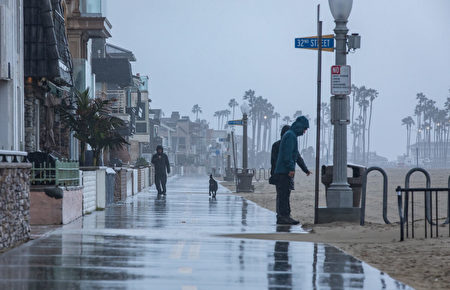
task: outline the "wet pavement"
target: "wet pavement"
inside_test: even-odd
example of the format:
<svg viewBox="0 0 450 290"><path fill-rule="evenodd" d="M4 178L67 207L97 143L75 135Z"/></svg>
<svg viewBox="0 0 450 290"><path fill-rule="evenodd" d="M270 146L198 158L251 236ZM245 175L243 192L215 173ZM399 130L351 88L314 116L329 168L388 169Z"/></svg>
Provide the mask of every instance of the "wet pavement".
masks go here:
<svg viewBox="0 0 450 290"><path fill-rule="evenodd" d="M208 198L208 179L174 178L169 181L167 197L159 196L152 190L143 192L104 211L94 213L1 255L0 260L0 289L179 289L183 290L206 289L407 289L410 288L374 268L330 246L312 243L239 239L217 236L221 234L242 233L273 233L280 230L307 234L299 226L276 228L274 213L262 208L251 202L230 194L221 186L215 200Z"/></svg>

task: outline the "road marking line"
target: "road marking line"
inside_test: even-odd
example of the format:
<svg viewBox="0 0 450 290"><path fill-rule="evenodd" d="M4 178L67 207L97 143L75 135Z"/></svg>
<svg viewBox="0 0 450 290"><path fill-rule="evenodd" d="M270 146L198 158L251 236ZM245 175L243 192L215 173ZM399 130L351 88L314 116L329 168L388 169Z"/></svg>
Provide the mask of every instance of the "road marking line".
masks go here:
<svg viewBox="0 0 450 290"><path fill-rule="evenodd" d="M191 244L189 251L189 259L194 260L199 258L200 252L200 247L201 247L200 243L196 243L192 245Z"/></svg>
<svg viewBox="0 0 450 290"><path fill-rule="evenodd" d="M182 290L195 290L199 289L195 286L186 285L182 286Z"/></svg>
<svg viewBox="0 0 450 290"><path fill-rule="evenodd" d="M182 255L185 243L184 240L183 242L179 242L175 245L174 246L171 253L170 258L171 259L180 259Z"/></svg>
<svg viewBox="0 0 450 290"><path fill-rule="evenodd" d="M192 274L193 271L191 267L180 267L179 269L179 273L184 274Z"/></svg>

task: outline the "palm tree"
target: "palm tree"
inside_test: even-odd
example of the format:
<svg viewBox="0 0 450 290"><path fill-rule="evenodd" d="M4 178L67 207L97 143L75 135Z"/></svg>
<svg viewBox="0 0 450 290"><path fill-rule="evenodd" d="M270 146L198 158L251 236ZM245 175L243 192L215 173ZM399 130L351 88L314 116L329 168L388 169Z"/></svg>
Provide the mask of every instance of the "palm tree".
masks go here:
<svg viewBox="0 0 450 290"><path fill-rule="evenodd" d="M450 129L450 97L447 97L447 99L444 105L444 109L446 113L446 119L443 127L446 132L446 134L444 146L444 163L447 167L447 159L449 143ZM450 94L450 89L449 92Z"/></svg>
<svg viewBox="0 0 450 290"><path fill-rule="evenodd" d="M108 115L96 115L94 124L92 128L91 137L88 143L93 149L93 166L99 166L100 156L104 149L113 149L120 150L124 144L129 144L124 137L119 134L118 130L125 125L123 120L119 118Z"/></svg>
<svg viewBox="0 0 450 290"><path fill-rule="evenodd" d="M370 149L370 132L372 116L373 106L373 101L378 97L378 93L376 90L372 89L368 89L369 100L370 102L369 108L369 113L368 132L368 146L367 159L366 159L368 164L369 163Z"/></svg>
<svg viewBox="0 0 450 290"><path fill-rule="evenodd" d="M219 128L220 122L221 113L220 111L216 111L213 116L216 117L217 117L218 125L217 130L221 129Z"/></svg>
<svg viewBox="0 0 450 290"><path fill-rule="evenodd" d="M74 132L74 137L78 139L80 143L81 156L80 157L80 164L85 166L85 160L86 146L88 142L89 138L89 128L91 124L93 116L97 113L92 105L92 102L89 96L89 89L84 90L86 91L81 92L77 90L75 91L74 100L73 104L69 98L66 102L62 102L59 107L59 111L64 125ZM100 107L98 103L96 108Z"/></svg>
<svg viewBox="0 0 450 290"><path fill-rule="evenodd" d="M285 116L282 120L287 123L285 124L288 125L291 123L291 118L289 116Z"/></svg>
<svg viewBox="0 0 450 290"><path fill-rule="evenodd" d="M276 128L275 136L275 140L277 140L279 134L278 133L279 129L279 125L278 123L280 116L281 115L277 112L276 111L273 115L273 119L274 117L276 122L275 130Z"/></svg>
<svg viewBox="0 0 450 290"><path fill-rule="evenodd" d="M106 148L119 148L128 143L117 131L125 126L124 121L119 118L111 116L111 107L116 100L114 99L105 99L99 98L91 99L89 96L89 89L82 92L75 90L75 95L74 102L62 102L58 109L61 115L62 120L65 126L74 132L74 137L80 141L80 146L81 152L80 163L85 166L85 160L86 144L90 145L94 152L94 166L97 166L102 150Z"/></svg>
<svg viewBox="0 0 450 290"><path fill-rule="evenodd" d="M227 109L226 110L222 110L221 112L222 118L225 117L226 117L227 121L229 120L229 116L231 113L231 111ZM224 122L222 120L222 126Z"/></svg>
<svg viewBox="0 0 450 290"><path fill-rule="evenodd" d="M239 105L235 98L233 98L229 101L228 105L232 110L232 117L234 121L235 118L235 108Z"/></svg>
<svg viewBox="0 0 450 290"><path fill-rule="evenodd" d="M366 155L366 139L367 117L367 110L370 104L370 101L368 100L369 96L369 90L364 86L363 86L359 88L359 92L360 92L358 100L358 104L360 108L360 117L362 112L362 127L359 128L362 130L362 160L363 164L367 164Z"/></svg>
<svg viewBox="0 0 450 290"><path fill-rule="evenodd" d="M293 120L294 120L298 117L303 115L301 110L297 110L293 115Z"/></svg>
<svg viewBox="0 0 450 290"><path fill-rule="evenodd" d="M407 130L407 148L406 153L407 151L407 156L409 156L410 141L411 137L411 129L412 127L415 123L412 117L410 116L408 116L402 119L402 125L405 125Z"/></svg>
<svg viewBox="0 0 450 290"><path fill-rule="evenodd" d="M249 116L252 127L252 142L250 150L250 155L252 159L252 163L253 163L255 151L255 137L257 120L257 116L255 110L255 106L256 106L255 102L256 98L254 90L249 89L249 90L244 92L243 100L247 101L250 108Z"/></svg>
<svg viewBox="0 0 450 290"><path fill-rule="evenodd" d="M196 116L196 121L198 121L199 120L198 115L200 113L202 113L201 107L197 104L195 104L192 108L192 114L193 112Z"/></svg>
<svg viewBox="0 0 450 290"><path fill-rule="evenodd" d="M426 96L422 93L418 93L417 95L416 93L416 100L418 100L418 103L415 108L415 114L417 122L417 126L418 130L416 136L416 144L420 149L419 145L421 141L422 137L423 124L422 123L422 113L424 112L425 104L427 100ZM419 151L423 157L424 153L425 155L425 149L423 145L422 152Z"/></svg>
<svg viewBox="0 0 450 290"><path fill-rule="evenodd" d="M256 149L258 153L261 149L261 131L264 117L265 109L267 102L268 101L261 96L260 96L256 99L255 104L255 113L257 116L257 140Z"/></svg>

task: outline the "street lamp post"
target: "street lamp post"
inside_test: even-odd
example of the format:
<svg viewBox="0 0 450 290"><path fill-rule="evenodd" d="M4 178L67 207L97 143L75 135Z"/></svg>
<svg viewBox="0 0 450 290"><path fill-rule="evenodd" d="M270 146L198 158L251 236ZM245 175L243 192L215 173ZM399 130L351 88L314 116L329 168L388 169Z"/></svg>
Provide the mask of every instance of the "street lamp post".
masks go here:
<svg viewBox="0 0 450 290"><path fill-rule="evenodd" d="M249 107L247 103L245 101L241 106L241 111L243 115L243 162L243 168L245 171L248 167L248 157L247 130L248 115L249 111Z"/></svg>
<svg viewBox="0 0 450 290"><path fill-rule="evenodd" d="M244 102L241 106L241 110L243 115L242 123L243 127L243 140L242 145L243 143L242 158L242 171L237 173L237 181L236 192L250 192L254 190L252 183L253 176L253 172L248 170L248 155L247 128L248 114L250 109L247 103Z"/></svg>
<svg viewBox="0 0 450 290"><path fill-rule="evenodd" d="M347 126L349 123L349 96L345 93L349 93L349 88L345 87L343 90L333 89L333 82L332 89L334 95L331 98L331 122L334 128L332 176L331 183L327 189L326 199L327 203L327 207L321 208L319 207L317 213L317 223L326 223L336 221L346 221L355 222L360 220L360 207L353 207L353 192L347 180ZM328 0L331 12L335 20L336 25L334 30L336 42L335 63L339 68L346 66L347 44L347 38L348 29L346 25L352 6L352 0ZM358 48L359 44L349 44L349 48L354 49ZM321 180L328 179L327 173ZM359 40L355 34L353 40Z"/></svg>
<svg viewBox="0 0 450 290"><path fill-rule="evenodd" d="M333 112L334 117L333 123L334 127L333 160L333 180L328 190L327 201L328 207L335 208L348 208L353 206L353 193L347 181L347 143L348 107L348 95L332 95L333 103ZM348 29L346 25L351 11L353 0L329 0L329 4L331 12L335 20L336 26L334 30L336 41L336 48L335 59L336 65L346 65L346 61L347 49L346 49Z"/></svg>

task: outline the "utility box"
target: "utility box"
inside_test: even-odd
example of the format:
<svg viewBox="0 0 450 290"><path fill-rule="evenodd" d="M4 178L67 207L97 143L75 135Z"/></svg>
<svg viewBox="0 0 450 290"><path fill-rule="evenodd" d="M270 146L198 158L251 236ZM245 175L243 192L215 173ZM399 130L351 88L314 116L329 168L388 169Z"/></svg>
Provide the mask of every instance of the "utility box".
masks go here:
<svg viewBox="0 0 450 290"><path fill-rule="evenodd" d="M353 207L360 207L361 194L362 190L362 181L364 172L367 168L361 165L351 164L347 164L347 167L352 169L352 175L347 177L347 181L349 184L353 192ZM326 196L328 193L328 189L333 179L333 166L327 166L323 165L321 169L321 182L325 185L326 191Z"/></svg>
<svg viewBox="0 0 450 290"><path fill-rule="evenodd" d="M254 185L252 185L252 180L254 175L254 171L249 169L239 169L236 175L237 181L236 188L236 192L254 192Z"/></svg>

